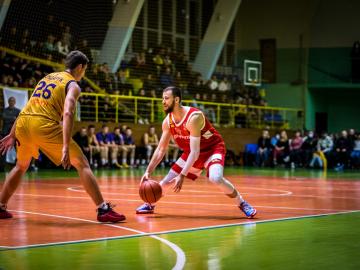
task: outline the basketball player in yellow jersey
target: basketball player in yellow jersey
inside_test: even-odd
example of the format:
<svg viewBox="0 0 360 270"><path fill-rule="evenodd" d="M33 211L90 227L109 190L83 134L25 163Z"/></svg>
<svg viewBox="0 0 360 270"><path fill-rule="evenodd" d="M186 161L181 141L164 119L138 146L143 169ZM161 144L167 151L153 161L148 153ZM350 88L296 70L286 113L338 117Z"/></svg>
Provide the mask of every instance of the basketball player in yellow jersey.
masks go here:
<svg viewBox="0 0 360 270"><path fill-rule="evenodd" d="M3 138L0 142L0 152L5 153L16 141L17 145L17 161L16 165L9 173L0 194L0 219L11 218L12 214L6 210L8 201L15 191L28 168L32 157L38 158L39 153L39 149L45 154L57 165L63 164L64 169L69 169L71 165L75 167L78 172L84 188L98 207L98 212L97 219L101 222L116 222L125 220L125 216L114 211L109 203L105 203L95 178L88 163L79 146L71 139L75 107L81 91L76 81L80 81L84 75L89 61L85 54L79 51L72 51L66 56L65 63L66 70L63 72L52 73L43 78L37 85L30 99L15 122L9 135ZM59 125L62 119L63 125Z"/></svg>

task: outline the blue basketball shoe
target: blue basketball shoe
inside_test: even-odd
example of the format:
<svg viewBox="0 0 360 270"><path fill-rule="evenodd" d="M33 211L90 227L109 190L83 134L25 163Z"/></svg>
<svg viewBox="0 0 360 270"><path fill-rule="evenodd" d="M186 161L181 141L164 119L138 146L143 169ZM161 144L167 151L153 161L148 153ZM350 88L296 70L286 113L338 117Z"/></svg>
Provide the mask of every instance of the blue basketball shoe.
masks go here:
<svg viewBox="0 0 360 270"><path fill-rule="evenodd" d="M149 203L144 203L143 205L139 206L136 210L136 214L150 214L154 213L154 211L155 205L147 204Z"/></svg>
<svg viewBox="0 0 360 270"><path fill-rule="evenodd" d="M244 201L240 204L240 206L239 207L244 214L249 218L253 218L257 213L257 210L251 206L248 202Z"/></svg>

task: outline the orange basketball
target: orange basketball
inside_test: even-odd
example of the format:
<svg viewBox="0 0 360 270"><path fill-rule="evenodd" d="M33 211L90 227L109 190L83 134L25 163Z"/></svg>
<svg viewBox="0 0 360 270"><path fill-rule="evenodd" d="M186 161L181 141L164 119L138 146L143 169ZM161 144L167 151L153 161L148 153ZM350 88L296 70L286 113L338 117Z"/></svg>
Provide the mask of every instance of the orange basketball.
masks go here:
<svg viewBox="0 0 360 270"><path fill-rule="evenodd" d="M142 200L147 203L154 203L158 201L162 196L162 188L160 184L156 181L152 180L149 179L149 180L143 182L140 186L139 190L139 194Z"/></svg>

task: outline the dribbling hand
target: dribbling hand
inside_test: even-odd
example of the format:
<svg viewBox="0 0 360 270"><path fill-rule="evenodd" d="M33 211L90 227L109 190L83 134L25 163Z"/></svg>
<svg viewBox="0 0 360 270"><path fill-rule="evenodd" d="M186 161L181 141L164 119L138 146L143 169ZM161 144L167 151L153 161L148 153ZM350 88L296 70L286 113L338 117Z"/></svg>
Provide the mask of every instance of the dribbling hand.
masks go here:
<svg viewBox="0 0 360 270"><path fill-rule="evenodd" d="M150 176L150 173L146 171L142 177L141 180L140 185L145 181L149 180Z"/></svg>

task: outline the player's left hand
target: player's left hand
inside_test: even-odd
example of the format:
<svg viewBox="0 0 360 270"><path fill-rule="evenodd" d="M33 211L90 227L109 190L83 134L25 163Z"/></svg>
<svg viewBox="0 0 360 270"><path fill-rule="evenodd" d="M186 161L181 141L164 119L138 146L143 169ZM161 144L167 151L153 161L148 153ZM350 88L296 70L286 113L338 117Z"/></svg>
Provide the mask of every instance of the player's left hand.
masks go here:
<svg viewBox="0 0 360 270"><path fill-rule="evenodd" d="M15 138L9 134L10 135L5 136L4 138L0 140L0 153L3 155L5 155L8 150L12 147L13 147L15 142Z"/></svg>
<svg viewBox="0 0 360 270"><path fill-rule="evenodd" d="M173 186L173 191L177 193L180 192L181 188L182 188L183 182L185 178L185 176L181 174L180 174L176 177L175 177L173 181L175 181L174 188Z"/></svg>
<svg viewBox="0 0 360 270"><path fill-rule="evenodd" d="M63 168L68 170L69 169L71 168L70 158L69 153L69 149L67 148L63 148L62 153L62 157L61 161Z"/></svg>

